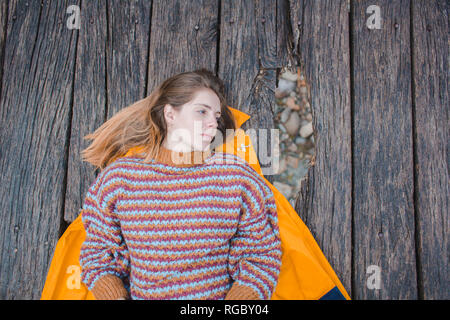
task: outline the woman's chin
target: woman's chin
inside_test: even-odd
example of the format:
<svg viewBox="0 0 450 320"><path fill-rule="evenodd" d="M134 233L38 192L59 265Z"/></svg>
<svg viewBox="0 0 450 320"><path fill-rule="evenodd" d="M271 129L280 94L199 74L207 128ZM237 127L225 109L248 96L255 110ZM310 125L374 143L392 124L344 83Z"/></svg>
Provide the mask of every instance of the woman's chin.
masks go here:
<svg viewBox="0 0 450 320"><path fill-rule="evenodd" d="M206 142L204 140L202 144L193 146L193 150L195 151L199 151L204 152L209 150L210 148L211 143L209 142L210 141Z"/></svg>

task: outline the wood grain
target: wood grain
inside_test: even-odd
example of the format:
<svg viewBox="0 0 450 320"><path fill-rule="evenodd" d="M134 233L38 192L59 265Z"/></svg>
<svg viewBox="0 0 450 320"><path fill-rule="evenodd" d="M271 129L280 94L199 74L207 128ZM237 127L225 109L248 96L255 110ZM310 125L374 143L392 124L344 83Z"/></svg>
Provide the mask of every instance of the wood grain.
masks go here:
<svg viewBox="0 0 450 320"><path fill-rule="evenodd" d="M413 54L413 63L414 77L413 85L414 113L415 173L416 179L415 183L416 227L417 233L419 292L420 298L449 300L448 245L449 223L449 147L450 143L449 130L449 96L448 83L449 79L448 24L448 10L449 2L439 1L412 1L413 37L414 41Z"/></svg>
<svg viewBox="0 0 450 320"><path fill-rule="evenodd" d="M366 22L369 16L365 10L373 3L369 1L354 1L351 14L353 21L352 35L353 119L353 179L354 183L353 198L353 234L354 238L353 257L354 276L353 295L354 299L417 299L417 289L414 223L415 218L413 194L414 190L412 124L410 31L410 1L378 1L382 20L380 29L368 29ZM366 270L372 265L380 267L380 289L372 289L366 285L369 275Z"/></svg>
<svg viewBox="0 0 450 320"><path fill-rule="evenodd" d="M84 1L81 9L82 15L82 25L80 29L78 38L73 111L66 198L65 204L65 221L70 224L78 215L88 188L93 182L98 173L90 163L82 162L81 151L89 145L90 141L82 139L85 135L92 132L121 109L145 97L146 89L148 45L149 40L150 10L151 2L143 1L103 1Z"/></svg>
<svg viewBox="0 0 450 320"><path fill-rule="evenodd" d="M9 1L8 6L7 33L4 43L4 54L0 111L1 126L0 131L1 142L0 161L1 180L0 187L0 201L2 208L0 215L0 239L1 243L0 258L0 299L36 299L40 296L49 263L59 235L64 206L65 183L67 167L67 150L69 146L70 123L75 57L76 31L70 30L66 27L66 8L77 1L47 1L43 2L35 1Z"/></svg>
<svg viewBox="0 0 450 320"><path fill-rule="evenodd" d="M349 27L347 1L291 1L291 24L294 36L294 52L298 53L300 65L311 88L313 122L315 145L315 160L302 184L295 208L304 222L305 222L347 291L351 293L351 238L352 232L351 219L352 215L351 206L352 195L351 148L350 62Z"/></svg>

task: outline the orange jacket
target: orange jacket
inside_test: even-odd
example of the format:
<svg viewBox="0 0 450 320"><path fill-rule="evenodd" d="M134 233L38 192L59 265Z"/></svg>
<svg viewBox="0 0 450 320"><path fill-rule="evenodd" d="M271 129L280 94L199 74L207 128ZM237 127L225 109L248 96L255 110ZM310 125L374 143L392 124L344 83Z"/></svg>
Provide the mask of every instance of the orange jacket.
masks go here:
<svg viewBox="0 0 450 320"><path fill-rule="evenodd" d="M229 107L235 117L237 129L234 136L223 144L215 149L218 152L234 153L249 163L264 179L273 192L276 201L282 248L282 263L277 285L273 294L272 299L278 300L283 299L293 300L340 299L351 299L325 257L309 230L288 201L263 175L249 136L240 128L244 122L248 120L250 116L236 109ZM72 222L57 243L53 257L42 293L41 299L46 300L91 300L95 299L93 295L81 281L81 268L78 260L81 246L85 238L85 232L80 215ZM129 150L125 156L138 152L141 148L137 147Z"/></svg>

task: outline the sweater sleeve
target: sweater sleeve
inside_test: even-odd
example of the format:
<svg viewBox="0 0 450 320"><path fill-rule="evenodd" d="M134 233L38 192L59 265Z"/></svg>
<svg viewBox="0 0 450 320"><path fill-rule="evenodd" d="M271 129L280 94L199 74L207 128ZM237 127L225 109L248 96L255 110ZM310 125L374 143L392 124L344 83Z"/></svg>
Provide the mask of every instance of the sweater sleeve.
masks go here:
<svg viewBox="0 0 450 320"><path fill-rule="evenodd" d="M129 274L129 269L130 265L128 249L122 235L119 221L115 211L115 207L118 196L118 187L114 185L114 179L104 179L104 176L99 175L98 179L88 190L81 213L83 225L86 232L86 237L81 247L80 253L81 279L93 293L96 299L114 299L126 297L128 293L124 285L123 281Z"/></svg>
<svg viewBox="0 0 450 320"><path fill-rule="evenodd" d="M257 299L266 300L270 299L275 289L281 265L281 243L278 224L276 203L272 191L268 188L260 188L249 186L243 192L243 199L241 216L236 234L230 241L230 246L228 272L234 281L230 290L225 298L227 300L250 299L252 300Z"/></svg>

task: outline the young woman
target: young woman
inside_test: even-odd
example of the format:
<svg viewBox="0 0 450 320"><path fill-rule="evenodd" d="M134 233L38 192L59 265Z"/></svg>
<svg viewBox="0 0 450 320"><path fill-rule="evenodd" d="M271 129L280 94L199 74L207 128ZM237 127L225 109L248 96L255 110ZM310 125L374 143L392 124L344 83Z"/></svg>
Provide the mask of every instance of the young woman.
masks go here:
<svg viewBox="0 0 450 320"><path fill-rule="evenodd" d="M80 264L82 268L82 280L97 299L270 299L276 285L281 265L281 246L274 195L261 176L236 155L214 152L213 146L223 143L223 138L235 129L234 119L226 104L221 80L205 69L177 74L166 80L149 96L122 110L86 138L93 139L92 144L82 152L84 159L102 170L88 190L82 210L82 221L87 234L80 253ZM129 149L140 146L140 152L124 157Z"/></svg>

